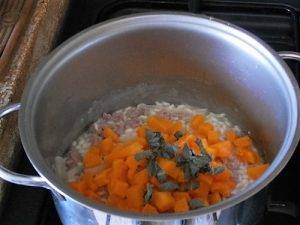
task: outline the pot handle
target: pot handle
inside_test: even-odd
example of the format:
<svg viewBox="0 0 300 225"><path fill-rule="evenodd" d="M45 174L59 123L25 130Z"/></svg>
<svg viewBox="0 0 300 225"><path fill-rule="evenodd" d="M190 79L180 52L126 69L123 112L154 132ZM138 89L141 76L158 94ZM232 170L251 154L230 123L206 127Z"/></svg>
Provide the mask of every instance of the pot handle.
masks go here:
<svg viewBox="0 0 300 225"><path fill-rule="evenodd" d="M0 176L2 179L12 183L17 184L29 186L35 186L40 187L49 188L49 186L46 182L43 177L26 175L21 174L13 172L7 169L0 165ZM11 104L7 106L0 109L0 119L6 115L12 112L17 111L20 109L21 105L20 103L15 103L17 104Z"/></svg>
<svg viewBox="0 0 300 225"><path fill-rule="evenodd" d="M291 51L281 51L277 53L279 54L279 56L284 59L291 59L293 60L300 61L300 53Z"/></svg>

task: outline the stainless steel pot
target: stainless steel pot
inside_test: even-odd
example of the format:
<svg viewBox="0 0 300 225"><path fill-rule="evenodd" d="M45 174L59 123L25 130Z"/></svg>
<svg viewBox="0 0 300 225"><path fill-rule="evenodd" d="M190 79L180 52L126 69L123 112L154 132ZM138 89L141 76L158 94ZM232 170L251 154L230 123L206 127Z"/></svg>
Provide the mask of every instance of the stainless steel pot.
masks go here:
<svg viewBox="0 0 300 225"><path fill-rule="evenodd" d="M286 64L280 57L300 60L300 54L286 52L278 54L258 38L242 29L225 22L208 17L174 13L160 13L136 15L110 21L92 27L75 36L56 49L32 76L26 87L20 104L11 105L1 110L0 116L19 109L19 127L21 139L28 157L40 176L36 177L16 174L0 166L0 177L14 183L48 188L53 191L58 210L64 224L103 224L102 218L105 213L138 220L159 221L189 218L217 211L234 205L248 198L266 186L283 168L290 158L299 139L299 90L296 80ZM157 101L166 101L174 103L185 103L208 108L216 113L225 112L232 121L250 132L257 146L265 151L266 159L271 165L264 175L241 192L218 204L185 213L146 215L122 211L91 202L70 189L64 181L57 177L52 168L54 157L63 153L76 136L101 113L114 110L139 103L153 103Z"/></svg>

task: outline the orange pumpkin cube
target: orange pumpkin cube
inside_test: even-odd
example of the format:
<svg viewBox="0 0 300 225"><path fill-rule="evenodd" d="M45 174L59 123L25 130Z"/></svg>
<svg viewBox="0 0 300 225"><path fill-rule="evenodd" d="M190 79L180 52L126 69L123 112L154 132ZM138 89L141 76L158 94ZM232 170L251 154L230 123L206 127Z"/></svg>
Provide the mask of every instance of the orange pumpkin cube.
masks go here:
<svg viewBox="0 0 300 225"><path fill-rule="evenodd" d="M204 116L199 114L194 116L193 116L190 122L190 127L196 130L197 130L199 126L203 123L204 123L205 118L204 117Z"/></svg>
<svg viewBox="0 0 300 225"><path fill-rule="evenodd" d="M127 201L128 207L130 207L132 209L139 210L143 207L144 203L144 193L145 189L143 186L139 185L134 185L130 187L129 187L126 192Z"/></svg>
<svg viewBox="0 0 300 225"><path fill-rule="evenodd" d="M212 125L209 123L205 123L207 122L203 123L198 127L196 131L197 131L198 134L202 136L207 137L209 132L213 130L213 125Z"/></svg>
<svg viewBox="0 0 300 225"><path fill-rule="evenodd" d="M105 155L109 154L112 150L113 146L113 139L110 137L108 137L104 139L100 142L99 147L100 149L100 153Z"/></svg>
<svg viewBox="0 0 300 225"><path fill-rule="evenodd" d="M147 204L143 207L142 211L143 213L152 214L157 214L158 213L157 209L153 206L149 204Z"/></svg>
<svg viewBox="0 0 300 225"><path fill-rule="evenodd" d="M148 171L147 169L144 169L136 173L135 174L132 181L132 185L139 184L139 185L143 185L147 184L149 180Z"/></svg>
<svg viewBox="0 0 300 225"><path fill-rule="evenodd" d="M112 179L111 181L109 190L110 194L112 194L118 196L118 197L123 198L126 196L126 192L129 187L128 183L123 181L118 180L114 180Z"/></svg>
<svg viewBox="0 0 300 225"><path fill-rule="evenodd" d="M247 171L249 177L254 180L258 179L266 170L269 166L269 164L267 163L265 164L263 164L251 167L248 168Z"/></svg>
<svg viewBox="0 0 300 225"><path fill-rule="evenodd" d="M175 200L171 193L169 192L164 192L154 191L152 197L152 202L156 208L157 208L159 212L164 212L169 210L173 208L175 201Z"/></svg>
<svg viewBox="0 0 300 225"><path fill-rule="evenodd" d="M191 199L191 198L188 192L183 192L175 191L177 192L173 192L172 194L175 200L177 201L184 198L185 199L188 201L192 200Z"/></svg>
<svg viewBox="0 0 300 225"><path fill-rule="evenodd" d="M200 183L200 184L204 182L205 183L209 185L211 185L213 181L213 176L209 174L199 174L198 179Z"/></svg>
<svg viewBox="0 0 300 225"><path fill-rule="evenodd" d="M118 142L119 138L119 137L111 128L107 127L106 127L102 129L104 130L103 131L102 133L105 138L111 138L114 142Z"/></svg>
<svg viewBox="0 0 300 225"><path fill-rule="evenodd" d="M124 161L120 159L116 159L118 160L113 161L112 166L111 179L117 180L121 180L126 181L126 176L128 168Z"/></svg>
<svg viewBox="0 0 300 225"><path fill-rule="evenodd" d="M234 140L234 145L241 148L246 148L251 146L252 145L252 141L249 136L246 135L246 136L241 137Z"/></svg>
<svg viewBox="0 0 300 225"><path fill-rule="evenodd" d="M218 181L225 181L229 180L232 176L232 174L230 170L226 169L221 173L216 175L213 175L213 180Z"/></svg>
<svg viewBox="0 0 300 225"><path fill-rule="evenodd" d="M208 197L209 204L212 205L217 203L221 201L222 199L221 195L217 192L216 192L209 194Z"/></svg>
<svg viewBox="0 0 300 225"><path fill-rule="evenodd" d="M187 199L183 198L181 199L180 199L176 201L175 202L174 208L174 212L184 212L189 211L189 205Z"/></svg>
<svg viewBox="0 0 300 225"><path fill-rule="evenodd" d="M232 149L233 147L230 141L224 141L220 142L211 146L212 147L216 149L215 156L218 157L223 158L227 158L231 156L232 154Z"/></svg>
<svg viewBox="0 0 300 225"><path fill-rule="evenodd" d="M110 176L109 176L111 172L111 168L110 168L108 169L107 169L103 171L99 174L95 176L93 180L95 184L99 187L103 186L108 184L110 180Z"/></svg>
<svg viewBox="0 0 300 225"><path fill-rule="evenodd" d="M83 193L87 190L88 186L84 180L77 180L79 181L75 181L69 182L70 187L75 190L81 193Z"/></svg>
<svg viewBox="0 0 300 225"><path fill-rule="evenodd" d="M234 131L233 130L229 130L225 132L226 139L233 143L236 138L238 137Z"/></svg>
<svg viewBox="0 0 300 225"><path fill-rule="evenodd" d="M194 190L190 191L190 196L191 194L192 198L196 198L207 199L208 194L210 189L210 185L204 182L202 182L201 184L200 182L200 187Z"/></svg>
<svg viewBox="0 0 300 225"><path fill-rule="evenodd" d="M83 161L84 167L86 168L90 168L95 167L101 164L102 160L100 156L100 151L98 147L92 146L86 153L84 156Z"/></svg>
<svg viewBox="0 0 300 225"><path fill-rule="evenodd" d="M220 135L218 131L210 130L212 131L208 131L207 138L208 144L210 144L210 145L218 143L220 140Z"/></svg>

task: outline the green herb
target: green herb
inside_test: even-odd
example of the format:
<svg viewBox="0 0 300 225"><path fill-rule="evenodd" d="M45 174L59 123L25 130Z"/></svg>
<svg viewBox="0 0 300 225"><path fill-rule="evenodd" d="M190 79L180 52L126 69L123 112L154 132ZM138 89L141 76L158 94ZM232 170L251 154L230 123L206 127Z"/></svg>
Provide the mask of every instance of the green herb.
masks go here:
<svg viewBox="0 0 300 225"><path fill-rule="evenodd" d="M189 206L190 204L191 209L197 209L205 206L204 205L199 199L193 199L189 201Z"/></svg>
<svg viewBox="0 0 300 225"><path fill-rule="evenodd" d="M208 158L206 159L210 161L212 160L212 159L210 155L209 155L204 147L203 143L202 143L201 139L197 139L196 142L196 143L199 147L201 152L202 157Z"/></svg>
<svg viewBox="0 0 300 225"><path fill-rule="evenodd" d="M156 176L157 176L157 178L161 184L162 183L165 182L167 178L167 176L164 170L160 168L159 169Z"/></svg>
<svg viewBox="0 0 300 225"><path fill-rule="evenodd" d="M183 185L181 186L183 187L182 191L187 191L194 190L200 187L200 186L199 182L194 181L190 181L192 182L186 183Z"/></svg>
<svg viewBox="0 0 300 225"><path fill-rule="evenodd" d="M184 133L181 131L177 131L177 133L176 131L174 135L177 140L181 138L183 135L184 137Z"/></svg>
<svg viewBox="0 0 300 225"><path fill-rule="evenodd" d="M175 156L175 160L178 167L181 166L185 165L183 164L186 163L186 160L182 155L176 154Z"/></svg>
<svg viewBox="0 0 300 225"><path fill-rule="evenodd" d="M160 150L159 153L160 151L160 156L163 158L171 159L175 157L175 153L177 150L177 146L173 145L164 145L158 150Z"/></svg>
<svg viewBox="0 0 300 225"><path fill-rule="evenodd" d="M175 190L179 188L179 185L177 183L170 181L166 181L168 182L165 182L161 184L159 185L161 186L159 186L161 190L166 191L171 191Z"/></svg>
<svg viewBox="0 0 300 225"><path fill-rule="evenodd" d="M200 187L199 182L198 182L193 181L189 183L189 188L190 190L194 190Z"/></svg>
<svg viewBox="0 0 300 225"><path fill-rule="evenodd" d="M148 170L149 175L152 176L156 176L158 172L159 168L159 167L156 162L156 159L150 158L152 159L149 159L147 168Z"/></svg>
<svg viewBox="0 0 300 225"><path fill-rule="evenodd" d="M212 173L215 175L217 175L221 173L225 170L224 166L219 166L212 168Z"/></svg>
<svg viewBox="0 0 300 225"><path fill-rule="evenodd" d="M146 192L144 196L144 200L146 204L147 203L151 200L153 191L153 186L152 185L148 183L146 188Z"/></svg>
<svg viewBox="0 0 300 225"><path fill-rule="evenodd" d="M146 158L150 158L153 154L152 151L148 150L147 150L140 152L136 153L135 158L138 162L139 161L142 160Z"/></svg>
<svg viewBox="0 0 300 225"><path fill-rule="evenodd" d="M146 137L149 145L152 150L158 149L163 145L165 144L165 141L160 132L154 132L150 130L146 130Z"/></svg>
<svg viewBox="0 0 300 225"><path fill-rule="evenodd" d="M185 144L183 148L183 157L187 159L188 159L193 156L194 156L194 155L193 151L189 148L187 144Z"/></svg>
<svg viewBox="0 0 300 225"><path fill-rule="evenodd" d="M187 144L185 144L183 148L183 152L182 156L176 156L176 159L177 165L181 166L183 169L185 175L185 179L196 178L200 172L207 172L211 171L211 169L209 163L211 162L211 158L204 155L198 156L193 153L192 149L189 148Z"/></svg>

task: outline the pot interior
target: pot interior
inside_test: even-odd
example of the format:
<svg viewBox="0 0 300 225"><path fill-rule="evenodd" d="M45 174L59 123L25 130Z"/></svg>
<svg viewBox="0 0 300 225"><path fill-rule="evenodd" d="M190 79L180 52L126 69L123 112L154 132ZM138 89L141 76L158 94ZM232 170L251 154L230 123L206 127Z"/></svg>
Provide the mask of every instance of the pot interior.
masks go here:
<svg viewBox="0 0 300 225"><path fill-rule="evenodd" d="M176 104L188 104L207 109L216 113L225 113L232 122L241 127L243 131L248 132L258 148L264 151L266 160L272 162L287 139L295 111L294 92L281 61L256 40L225 24L206 19L180 15L166 15L162 16L137 16L133 19L126 19L95 27L59 48L39 70L28 88L25 104L32 113L28 118L38 149L43 158L50 164L55 156L63 154L72 141L92 122L101 114L141 103L152 104L157 101L164 101Z"/></svg>

